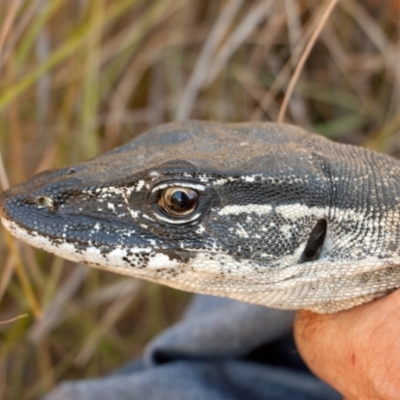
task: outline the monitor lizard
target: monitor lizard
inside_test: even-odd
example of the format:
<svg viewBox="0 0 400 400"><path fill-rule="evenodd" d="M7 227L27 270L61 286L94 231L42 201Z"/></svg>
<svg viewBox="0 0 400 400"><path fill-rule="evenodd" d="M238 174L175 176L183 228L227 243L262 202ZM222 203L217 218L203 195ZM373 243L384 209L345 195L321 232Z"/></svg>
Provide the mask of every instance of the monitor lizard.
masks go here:
<svg viewBox="0 0 400 400"><path fill-rule="evenodd" d="M286 309L307 309L322 313L347 309L386 294L400 287L400 226L399 222L400 162L388 156L354 146L339 144L291 125L271 123L248 123L228 124L209 122L187 121L161 125L119 148L76 166L44 172L0 194L0 213L3 224L17 238L68 259L118 273L145 279L188 291L229 297L251 303Z"/></svg>

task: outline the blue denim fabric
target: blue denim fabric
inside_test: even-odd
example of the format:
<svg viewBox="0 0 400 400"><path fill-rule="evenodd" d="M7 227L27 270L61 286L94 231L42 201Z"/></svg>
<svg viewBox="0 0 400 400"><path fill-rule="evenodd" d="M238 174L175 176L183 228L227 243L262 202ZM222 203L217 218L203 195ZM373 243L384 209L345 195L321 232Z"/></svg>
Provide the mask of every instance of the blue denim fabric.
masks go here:
<svg viewBox="0 0 400 400"><path fill-rule="evenodd" d="M56 387L54 391L46 396L44 400L64 400L68 399L89 400L162 400L168 399L185 400L259 400L263 399L290 400L341 400L341 395L311 374L300 358L296 350L291 331L294 312L277 310L247 304L227 299L208 296L197 296L180 322L164 332L147 346L143 359L132 362L109 376L88 380L65 382Z"/></svg>

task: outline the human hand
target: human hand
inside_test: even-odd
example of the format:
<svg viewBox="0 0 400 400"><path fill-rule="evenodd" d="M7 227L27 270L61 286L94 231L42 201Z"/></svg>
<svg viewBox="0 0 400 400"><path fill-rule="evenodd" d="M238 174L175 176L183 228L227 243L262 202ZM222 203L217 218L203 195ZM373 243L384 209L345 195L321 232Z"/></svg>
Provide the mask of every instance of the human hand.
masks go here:
<svg viewBox="0 0 400 400"><path fill-rule="evenodd" d="M400 289L391 294L366 304L344 311L333 314L318 314L304 310L299 311L296 317L294 333L297 346L304 360L312 371L323 380L338 390L346 400L400 400Z"/></svg>

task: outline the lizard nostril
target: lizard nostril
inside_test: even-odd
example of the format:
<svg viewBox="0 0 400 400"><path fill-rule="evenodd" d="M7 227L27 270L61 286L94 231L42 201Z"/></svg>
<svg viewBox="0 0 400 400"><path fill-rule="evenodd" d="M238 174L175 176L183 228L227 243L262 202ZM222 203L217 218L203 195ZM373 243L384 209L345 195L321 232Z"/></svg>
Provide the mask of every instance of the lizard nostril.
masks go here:
<svg viewBox="0 0 400 400"><path fill-rule="evenodd" d="M36 198L35 202L39 209L40 208L45 208L52 207L54 203L52 199L50 197L46 196L40 196Z"/></svg>

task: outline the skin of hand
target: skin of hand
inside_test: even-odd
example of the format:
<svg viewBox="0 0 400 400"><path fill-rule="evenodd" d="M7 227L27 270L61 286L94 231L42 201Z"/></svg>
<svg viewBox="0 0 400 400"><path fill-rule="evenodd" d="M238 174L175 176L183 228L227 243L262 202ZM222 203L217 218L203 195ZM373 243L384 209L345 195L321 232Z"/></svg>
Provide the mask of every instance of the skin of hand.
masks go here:
<svg viewBox="0 0 400 400"><path fill-rule="evenodd" d="M304 360L312 371L323 380L339 391L346 400L391 400L400 399L400 289L389 295L352 309L332 314L317 314L310 311L300 310L297 315L294 328L295 339L300 353Z"/></svg>

